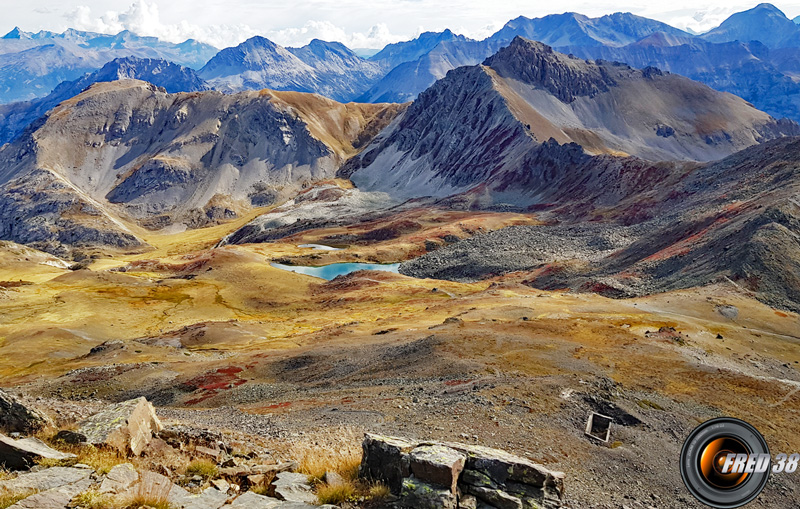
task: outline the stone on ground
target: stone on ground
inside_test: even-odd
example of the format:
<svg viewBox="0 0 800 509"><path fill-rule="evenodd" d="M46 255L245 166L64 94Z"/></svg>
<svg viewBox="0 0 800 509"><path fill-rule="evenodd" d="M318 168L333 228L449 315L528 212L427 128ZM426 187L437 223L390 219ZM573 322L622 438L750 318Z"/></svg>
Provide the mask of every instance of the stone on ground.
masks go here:
<svg viewBox="0 0 800 509"><path fill-rule="evenodd" d="M11 492L19 492L33 490L41 492L57 488L78 482L89 478L92 472L91 470L67 467L54 467L33 472L24 473L13 479L4 481L0 481L0 490L5 490Z"/></svg>
<svg viewBox="0 0 800 509"><path fill-rule="evenodd" d="M175 484L167 477L151 471L145 471L141 473L139 482L133 485L126 491L118 496L122 499L133 497L139 494L150 494L166 498L170 505L177 509L183 508L184 504L189 502L192 495L189 491Z"/></svg>
<svg viewBox="0 0 800 509"><path fill-rule="evenodd" d="M395 495L400 495L399 506L417 509L456 506L470 508L491 507L497 509L517 509L537 507L557 508L562 506L564 490L564 473L551 471L543 466L502 450L457 443L425 443L417 444L398 438L367 434L363 444L364 454L359 475L369 480L378 480L387 484ZM394 491L398 481L401 488L398 492Z"/></svg>
<svg viewBox="0 0 800 509"><path fill-rule="evenodd" d="M283 502L271 497L259 495L252 492L247 492L236 498L230 505L224 507L227 509L272 509L280 506Z"/></svg>
<svg viewBox="0 0 800 509"><path fill-rule="evenodd" d="M288 472L278 473L271 485L270 490L274 495L278 499L289 502L298 502L311 504L316 501L316 497L308 481L308 476L304 474Z"/></svg>
<svg viewBox="0 0 800 509"><path fill-rule="evenodd" d="M9 509L64 509L75 496L89 489L93 482L91 479L86 478L70 484L65 485L34 494L11 506Z"/></svg>
<svg viewBox="0 0 800 509"><path fill-rule="evenodd" d="M87 439L85 435L73 431L67 430L60 430L54 438L57 441L61 441L65 443L75 445L85 443Z"/></svg>
<svg viewBox="0 0 800 509"><path fill-rule="evenodd" d="M100 489L100 493L118 494L124 492L139 480L139 475L132 464L128 463L114 466L108 473L101 483Z"/></svg>
<svg viewBox="0 0 800 509"><path fill-rule="evenodd" d="M221 492L215 488L210 487L197 495L190 495L182 499L179 507L182 509L218 509L226 503L228 498L227 494Z"/></svg>
<svg viewBox="0 0 800 509"><path fill-rule="evenodd" d="M67 462L74 462L77 457L73 454L63 453L51 448L41 441L35 438L28 438L17 440L12 439L4 435L0 434L0 466L10 469L17 470L24 470L28 469L35 464L37 460L44 459Z"/></svg>
<svg viewBox="0 0 800 509"><path fill-rule="evenodd" d="M29 408L22 404L15 398L4 391L0 389L0 429L10 433L18 432L23 433L28 433L39 430L48 423L48 418L43 414L35 409Z"/></svg>
<svg viewBox="0 0 800 509"><path fill-rule="evenodd" d="M96 445L107 445L115 448L124 453L131 452L136 455L141 454L154 435L162 429L162 425L156 415L153 406L143 397L142 397L113 405L83 422L80 426L79 432L87 437L87 442Z"/></svg>
<svg viewBox="0 0 800 509"><path fill-rule="evenodd" d="M346 482L342 476L335 472L325 472L324 479L327 484L331 486L342 486L346 484Z"/></svg>

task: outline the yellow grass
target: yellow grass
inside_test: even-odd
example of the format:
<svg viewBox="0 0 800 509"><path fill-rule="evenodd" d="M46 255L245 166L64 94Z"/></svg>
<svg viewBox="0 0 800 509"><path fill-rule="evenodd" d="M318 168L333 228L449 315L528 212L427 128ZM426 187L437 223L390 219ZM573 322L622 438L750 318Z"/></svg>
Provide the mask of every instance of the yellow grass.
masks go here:
<svg viewBox="0 0 800 509"><path fill-rule="evenodd" d="M100 448L90 445L83 444L77 445L66 444L62 442L58 442L50 445L60 451L77 455L77 459L75 462L87 465L94 469L98 474L103 475L107 474L114 466L128 462L128 460L114 449Z"/></svg>
<svg viewBox="0 0 800 509"><path fill-rule="evenodd" d="M323 484L318 486L316 492L319 504L330 504L337 505L346 502L351 502L356 501L359 497L355 486L349 482L344 484L335 485Z"/></svg>
<svg viewBox="0 0 800 509"><path fill-rule="evenodd" d="M37 490L29 490L21 492L16 492L12 493L7 491L3 489L0 489L0 509L5 509L16 504L16 503L37 493Z"/></svg>
<svg viewBox="0 0 800 509"><path fill-rule="evenodd" d="M190 462L186 469L186 475L193 476L199 476L206 480L215 478L220 474L217 466L213 461L206 459L197 459Z"/></svg>
<svg viewBox="0 0 800 509"><path fill-rule="evenodd" d="M134 488L132 496L126 503L126 507L131 508L135 508L146 507L154 509L174 509L169 500L169 496L172 486L172 482L160 482L160 478L153 476L144 475L139 483Z"/></svg>
<svg viewBox="0 0 800 509"><path fill-rule="evenodd" d="M74 497L69 506L75 509L116 509L122 507L120 501L114 500L114 498L107 494L102 494L93 489L82 493Z"/></svg>
<svg viewBox="0 0 800 509"><path fill-rule="evenodd" d="M370 500L374 502L378 502L382 501L386 499L390 496L390 492L389 487L381 483L374 483L369 489L368 495Z"/></svg>
<svg viewBox="0 0 800 509"><path fill-rule="evenodd" d="M314 481L319 482L324 478L326 472L334 472L340 475L347 481L355 481L358 477L358 470L362 459L361 435L351 428L330 429L322 436L316 435L314 442L310 440L296 444L290 450L291 457L299 463L298 471L307 475Z"/></svg>

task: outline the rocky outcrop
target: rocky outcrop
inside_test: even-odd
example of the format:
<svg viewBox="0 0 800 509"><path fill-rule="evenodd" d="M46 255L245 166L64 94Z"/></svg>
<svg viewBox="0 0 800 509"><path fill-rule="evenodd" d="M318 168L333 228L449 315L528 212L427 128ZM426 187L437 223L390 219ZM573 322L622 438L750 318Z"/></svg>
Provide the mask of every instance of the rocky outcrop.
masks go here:
<svg viewBox="0 0 800 509"><path fill-rule="evenodd" d="M502 49L484 61L484 65L491 67L501 76L517 79L537 88L545 89L564 103L572 103L577 97L586 96L591 98L617 84L605 66L589 65L579 61L567 59L545 44L516 37L508 47Z"/></svg>
<svg viewBox="0 0 800 509"><path fill-rule="evenodd" d="M0 389L0 430L10 433L16 432L27 433L40 429L46 425L48 421L48 417L35 409L29 408L4 391Z"/></svg>
<svg viewBox="0 0 800 509"><path fill-rule="evenodd" d="M153 407L144 397L112 405L101 412L96 414L80 424L79 432L85 435L88 443L112 447L126 454L130 452L136 455L140 455L155 434L163 428Z"/></svg>
<svg viewBox="0 0 800 509"><path fill-rule="evenodd" d="M30 125L60 103L77 95L94 83L127 79L139 79L163 88L170 93L199 91L208 89L208 85L191 69L162 59L127 57L113 60L94 72L88 73L73 81L66 81L57 86L49 95L29 101L0 105L0 145L12 141Z"/></svg>
<svg viewBox="0 0 800 509"><path fill-rule="evenodd" d="M444 508L473 507L476 500L487 508L508 509L542 507L561 507L564 493L564 473L550 471L542 466L504 451L479 446L453 443L418 443L399 438L367 434L362 445L364 452L360 473L363 478L384 482L399 497L398 508Z"/></svg>
<svg viewBox="0 0 800 509"><path fill-rule="evenodd" d="M53 461L74 462L76 458L75 454L63 453L58 451L48 446L42 441L35 438L27 438L15 440L4 435L0 434L0 464L8 469L21 470L27 469L35 465L37 461L44 459Z"/></svg>
<svg viewBox="0 0 800 509"><path fill-rule="evenodd" d="M742 149L778 137L797 134L800 130L794 122L778 121L740 99L676 75L637 70L621 63L585 60L553 51L550 47L517 37L511 44L478 66L456 68L420 95L404 114L338 172L351 178L361 190L382 191L399 198L444 197L468 193L472 207L488 207L509 204L521 206L544 205L565 177L579 181L587 170L597 173L595 168L621 174L621 167L655 165L644 161L707 161L720 159ZM585 169L574 172L575 163Z"/></svg>
<svg viewBox="0 0 800 509"><path fill-rule="evenodd" d="M171 95L162 89L135 79L96 83L73 98L63 101L13 142L0 148L0 239L11 240L64 256L74 247L110 247L129 250L146 246L128 225L134 223L155 230L177 223L193 228L230 220L253 208L286 200L308 185L331 178L343 161L370 141L400 111L397 105L341 104L319 96L265 91L228 95L210 91Z"/></svg>

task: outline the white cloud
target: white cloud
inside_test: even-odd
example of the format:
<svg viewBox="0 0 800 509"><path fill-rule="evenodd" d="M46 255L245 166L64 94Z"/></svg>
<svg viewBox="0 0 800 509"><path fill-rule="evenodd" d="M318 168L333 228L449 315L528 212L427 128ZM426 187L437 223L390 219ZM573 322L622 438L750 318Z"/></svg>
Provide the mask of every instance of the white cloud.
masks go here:
<svg viewBox="0 0 800 509"><path fill-rule="evenodd" d="M101 15L95 15L88 6L79 6L66 15L71 27L76 29L104 33L115 34L124 30L129 30L139 35L148 36L154 36L167 41L178 43L191 38L219 47L225 47L235 45L252 36L258 35L258 31L245 24L233 25L214 25L200 26L192 24L185 20L175 24L166 24L161 22L158 6L155 2L149 3L144 0L138 0L125 11L108 11Z"/></svg>
<svg viewBox="0 0 800 509"><path fill-rule="evenodd" d="M565 0L558 2L539 0L506 0L502 2L488 2L484 0L296 0L290 3L283 0L78 0L79 6L69 0L28 0L24 2L7 2L1 24L8 31L16 24L26 30L62 30L68 27L111 33L126 29L176 42L192 38L221 47L234 45L254 35L263 35L285 46L303 45L313 38L338 41L355 48L379 48L388 43L414 37L421 31L439 31L447 28L475 39L482 39L496 31L508 20L519 16L536 17L569 11L598 16L618 11L626 11L663 21L679 28L702 32L714 27L734 12L753 7L757 0L672 0L666 3L648 0ZM777 5L791 17L800 13L800 0L788 0Z"/></svg>
<svg viewBox="0 0 800 509"><path fill-rule="evenodd" d="M304 45L313 39L317 39L340 42L351 48L380 48L388 44L408 39L407 35L392 34L386 24L382 23L373 26L365 32L349 32L329 21L320 21L312 20L305 23L301 28L287 28L268 31L263 35L281 45L294 47Z"/></svg>
<svg viewBox="0 0 800 509"><path fill-rule="evenodd" d="M167 41L180 42L190 38L211 44L220 48L236 45L255 35L262 35L284 46L301 46L316 38L324 40L341 42L352 48L381 48L387 44L407 39L408 35L392 34L387 25L383 23L376 24L364 32L349 32L329 21L309 20L303 26L259 31L245 24L231 25L213 25L199 26L184 20L176 24L166 24L161 21L158 5L154 2L149 3L145 0L138 0L125 11L110 11L97 15L89 6L79 6L66 15L70 27L82 30L114 34L126 29L143 36L154 36Z"/></svg>

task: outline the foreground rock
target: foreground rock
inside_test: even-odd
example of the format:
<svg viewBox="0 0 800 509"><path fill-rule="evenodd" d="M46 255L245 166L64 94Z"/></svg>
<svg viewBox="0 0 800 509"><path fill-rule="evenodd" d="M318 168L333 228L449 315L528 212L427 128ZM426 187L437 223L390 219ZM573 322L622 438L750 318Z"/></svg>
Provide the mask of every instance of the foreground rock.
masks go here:
<svg viewBox="0 0 800 509"><path fill-rule="evenodd" d="M139 475L132 464L128 463L117 465L112 468L102 482L99 490L100 493L117 494L123 492L129 488L139 480Z"/></svg>
<svg viewBox="0 0 800 509"><path fill-rule="evenodd" d="M4 435L0 434L0 464L6 468L16 470L23 470L28 469L34 465L39 460L43 459L67 462L74 461L77 457L73 454L63 453L51 448L41 441L35 438L29 438L17 440L12 439Z"/></svg>
<svg viewBox="0 0 800 509"><path fill-rule="evenodd" d="M5 481L0 481L0 491L5 491L13 493L18 492L32 491L43 492L72 484L88 479L93 471L88 469L65 467L54 467L47 469L35 472L21 474L16 478Z"/></svg>
<svg viewBox="0 0 800 509"><path fill-rule="evenodd" d="M136 455L140 455L155 434L163 428L153 407L143 396L142 397L113 405L107 409L89 418L80 425L79 433L85 435L88 443L95 445L106 445L117 449L125 454L130 452Z"/></svg>
<svg viewBox="0 0 800 509"><path fill-rule="evenodd" d="M502 509L518 509L538 507L561 508L564 492L564 473L551 471L526 459L501 450L472 445L452 443L413 443L404 439L367 434L363 443L364 454L360 472L362 477L386 483L392 492L400 496L398 507L420 509L471 507L475 506Z"/></svg>
<svg viewBox="0 0 800 509"><path fill-rule="evenodd" d="M37 493L11 506L10 509L64 509L75 496L89 489L93 481L87 478L60 487Z"/></svg>
<svg viewBox="0 0 800 509"><path fill-rule="evenodd" d="M46 416L37 410L26 407L13 397L4 391L0 389L0 429L10 433L16 432L25 433L29 433L39 430L47 424L48 420Z"/></svg>
<svg viewBox="0 0 800 509"><path fill-rule="evenodd" d="M270 488L276 498L285 501L312 504L317 500L308 481L308 476L304 474L288 472L278 473Z"/></svg>

